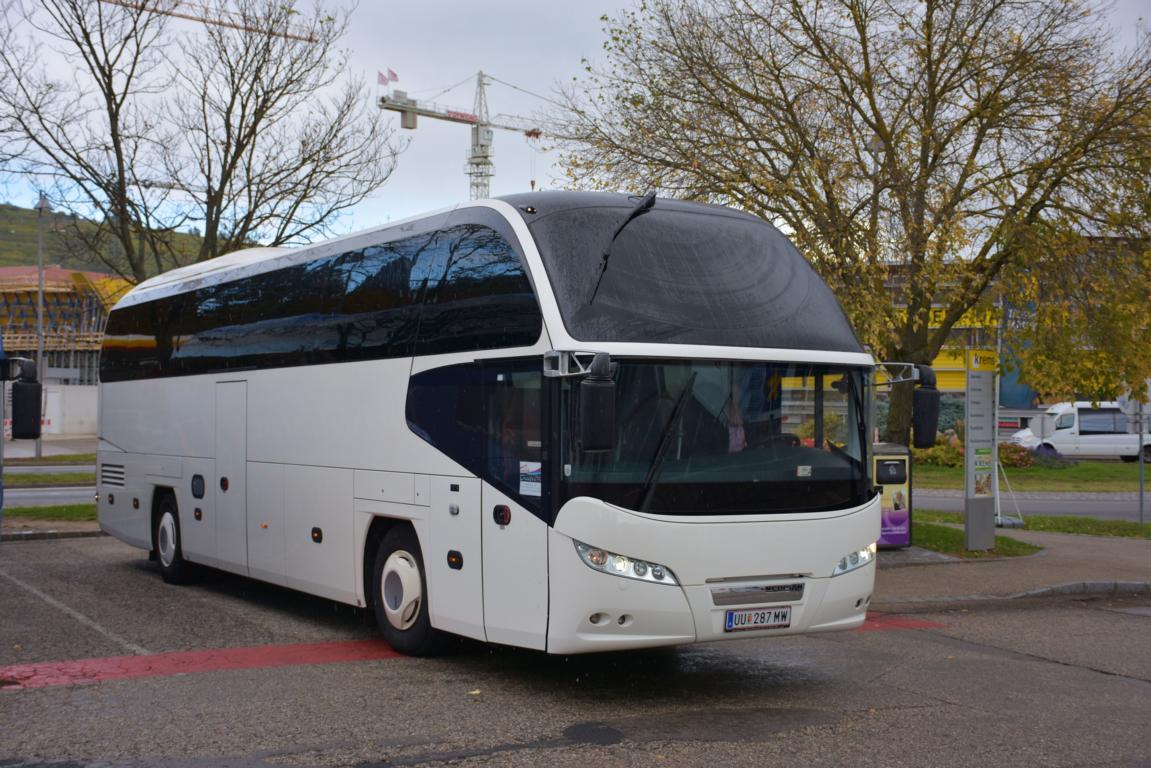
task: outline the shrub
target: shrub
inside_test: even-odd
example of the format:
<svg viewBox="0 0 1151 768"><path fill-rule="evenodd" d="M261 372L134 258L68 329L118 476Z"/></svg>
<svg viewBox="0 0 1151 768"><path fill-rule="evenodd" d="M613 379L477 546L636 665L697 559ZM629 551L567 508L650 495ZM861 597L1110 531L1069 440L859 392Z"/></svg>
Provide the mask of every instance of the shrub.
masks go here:
<svg viewBox="0 0 1151 768"><path fill-rule="evenodd" d="M1052 447L1046 446L1039 446L1031 453L1034 466L1050 469L1065 469L1077 465L1076 461L1064 456Z"/></svg>
<svg viewBox="0 0 1151 768"><path fill-rule="evenodd" d="M951 444L946 436L941 436L937 441L936 445L927 449L912 449L914 463L924 465L951 467L964 467L964 453L962 447Z"/></svg>
<svg viewBox="0 0 1151 768"><path fill-rule="evenodd" d="M998 455L999 461L1003 466L1013 468L1025 468L1033 466L1035 462L1035 458L1033 453L1023 446L1012 443L999 443L998 448Z"/></svg>

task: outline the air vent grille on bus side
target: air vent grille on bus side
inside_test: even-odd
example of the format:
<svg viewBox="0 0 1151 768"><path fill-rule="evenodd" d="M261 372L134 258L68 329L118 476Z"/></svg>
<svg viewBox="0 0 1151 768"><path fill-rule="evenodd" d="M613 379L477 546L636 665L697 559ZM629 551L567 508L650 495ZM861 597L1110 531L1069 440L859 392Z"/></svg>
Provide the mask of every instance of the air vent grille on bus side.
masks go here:
<svg viewBox="0 0 1151 768"><path fill-rule="evenodd" d="M102 485L106 485L123 487L125 484L125 467L122 465L108 464L101 464L100 481Z"/></svg>

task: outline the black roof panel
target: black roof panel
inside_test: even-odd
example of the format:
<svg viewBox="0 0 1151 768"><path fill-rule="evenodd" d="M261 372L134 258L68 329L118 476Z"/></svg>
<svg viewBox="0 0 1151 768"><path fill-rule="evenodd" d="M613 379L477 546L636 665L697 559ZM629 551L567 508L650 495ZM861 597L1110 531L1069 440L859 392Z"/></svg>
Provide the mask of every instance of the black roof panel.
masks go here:
<svg viewBox="0 0 1151 768"><path fill-rule="evenodd" d="M596 192L538 192L498 198L514 206L526 222L541 253L566 329L573 338L589 342L644 342L861 352L862 348L832 292L793 245L777 228L752 215L722 207L658 198L652 209L629 222L612 245L610 260L594 301L590 301L611 236L639 201L640 197Z"/></svg>

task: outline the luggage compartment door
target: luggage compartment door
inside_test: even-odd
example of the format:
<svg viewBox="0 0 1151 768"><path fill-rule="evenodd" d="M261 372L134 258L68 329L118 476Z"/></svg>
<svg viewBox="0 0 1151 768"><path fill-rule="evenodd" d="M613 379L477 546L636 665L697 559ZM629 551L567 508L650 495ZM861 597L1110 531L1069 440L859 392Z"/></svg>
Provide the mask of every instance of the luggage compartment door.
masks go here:
<svg viewBox="0 0 1151 768"><path fill-rule="evenodd" d="M216 383L215 429L216 481L215 487L216 533L216 549L219 568L248 575L247 550L246 492L247 447L246 436L246 381Z"/></svg>

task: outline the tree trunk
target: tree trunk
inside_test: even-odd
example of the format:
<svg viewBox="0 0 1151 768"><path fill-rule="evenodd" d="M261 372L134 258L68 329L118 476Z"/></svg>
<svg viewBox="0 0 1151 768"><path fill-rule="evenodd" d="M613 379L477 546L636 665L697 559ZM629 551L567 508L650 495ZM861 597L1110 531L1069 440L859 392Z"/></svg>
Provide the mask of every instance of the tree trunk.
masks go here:
<svg viewBox="0 0 1151 768"><path fill-rule="evenodd" d="M886 427L883 436L884 441L910 446L910 434L914 384L908 382L895 385L891 388L889 399L889 410Z"/></svg>

